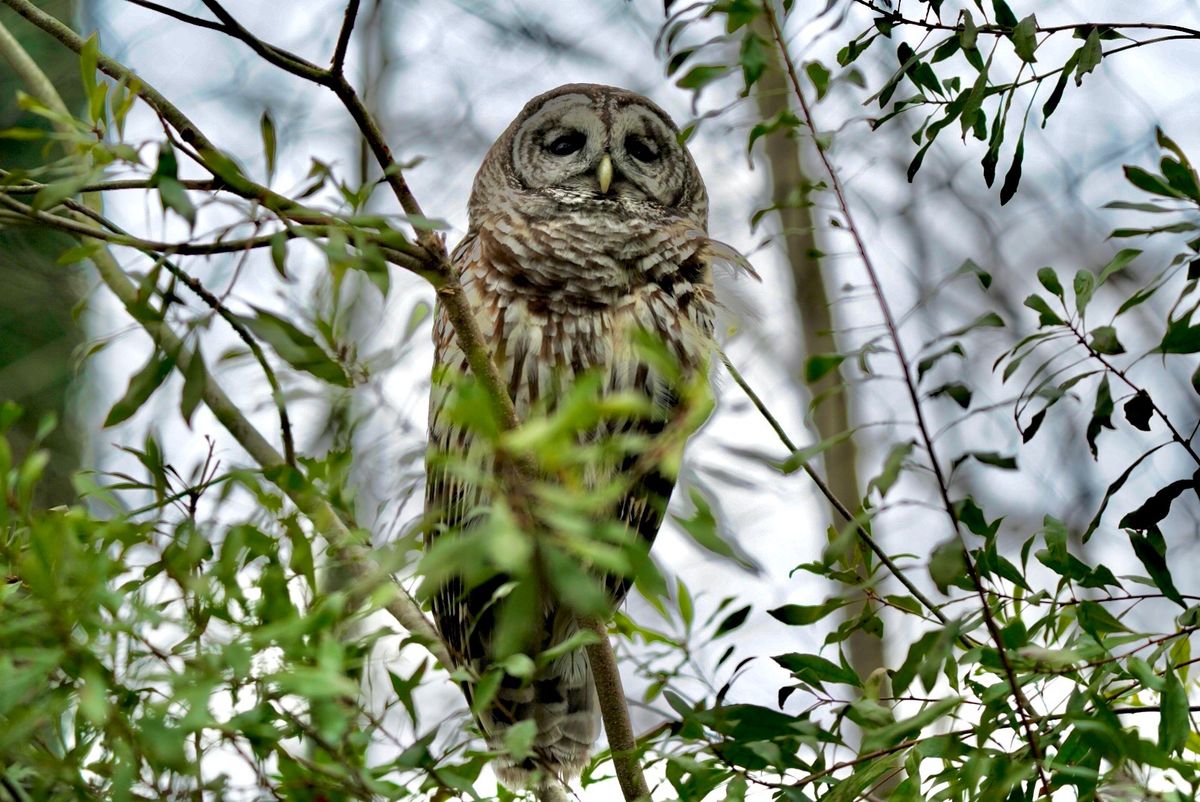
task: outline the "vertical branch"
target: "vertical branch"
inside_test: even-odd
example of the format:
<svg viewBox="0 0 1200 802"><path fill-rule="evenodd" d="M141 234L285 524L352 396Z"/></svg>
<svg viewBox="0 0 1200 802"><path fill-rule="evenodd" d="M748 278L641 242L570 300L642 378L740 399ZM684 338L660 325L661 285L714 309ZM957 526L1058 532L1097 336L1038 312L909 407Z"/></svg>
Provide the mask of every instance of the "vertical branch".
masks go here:
<svg viewBox="0 0 1200 802"><path fill-rule="evenodd" d="M804 93L782 31L772 0L764 0L762 7L777 49L786 67L789 81L802 112L802 118L812 135L817 152L859 257L865 269L901 370L903 379L944 508L956 537L962 538L958 517L949 495L948 481L936 454L918 391L894 315L884 294L879 275L848 202L844 186L829 156L828 147L817 134L815 119ZM1035 761L1044 795L1052 793L1043 764L1043 755L1031 720L1036 715L1017 678L997 623L989 605L986 592L976 565L964 542L962 552L968 575L980 601L983 620L995 647L1007 681L1012 692L1031 754Z"/></svg>
<svg viewBox="0 0 1200 802"><path fill-rule="evenodd" d="M640 765L636 741L632 727L615 654L609 641L606 623L594 618L579 617L580 626L596 635L599 641L586 647L595 683L605 730L621 790L626 802L650 799L649 790Z"/></svg>
<svg viewBox="0 0 1200 802"><path fill-rule="evenodd" d="M335 47L331 63L330 72L335 75L341 75L344 71L344 66L347 50L356 20L359 7L359 0L349 0L344 15L343 21Z"/></svg>

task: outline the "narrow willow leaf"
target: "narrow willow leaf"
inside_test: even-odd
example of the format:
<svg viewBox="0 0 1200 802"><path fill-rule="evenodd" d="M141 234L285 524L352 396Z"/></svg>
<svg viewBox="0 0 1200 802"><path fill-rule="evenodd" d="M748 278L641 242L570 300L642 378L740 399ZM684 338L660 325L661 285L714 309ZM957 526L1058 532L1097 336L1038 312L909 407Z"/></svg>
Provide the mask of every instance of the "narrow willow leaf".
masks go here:
<svg viewBox="0 0 1200 802"><path fill-rule="evenodd" d="M199 344L197 344L192 353L191 359L186 369L181 397L180 411L185 422L190 428L193 415L202 399L207 382L207 373Z"/></svg>
<svg viewBox="0 0 1200 802"><path fill-rule="evenodd" d="M111 408L103 424L107 428L122 422L133 416L158 388L170 373L175 363L174 358L160 352L155 352L144 366L131 377L125 393Z"/></svg>

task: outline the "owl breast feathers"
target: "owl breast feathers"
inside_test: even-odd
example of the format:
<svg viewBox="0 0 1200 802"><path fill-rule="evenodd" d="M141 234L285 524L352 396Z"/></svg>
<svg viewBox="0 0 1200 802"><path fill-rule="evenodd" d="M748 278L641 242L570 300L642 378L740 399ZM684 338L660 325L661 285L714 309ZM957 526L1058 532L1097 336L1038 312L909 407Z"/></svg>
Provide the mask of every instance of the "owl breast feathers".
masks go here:
<svg viewBox="0 0 1200 802"><path fill-rule="evenodd" d="M633 391L648 397L666 413L677 401L671 386L646 362L634 344L636 331L645 330L661 339L686 375L705 371L712 342L715 305L708 262L714 246L707 237L707 200L703 182L672 121L652 101L634 93L604 85L566 85L531 100L489 150L475 180L469 207L469 230L452 259L521 418L537 408L552 411L557 397L581 373L599 371L606 392ZM507 677L493 701L479 716L490 744L498 748L512 724L532 718L538 727L532 757L499 766L500 777L508 783L526 783L532 775L565 781L580 770L599 731L595 692L585 652L576 649L523 683ZM490 455L444 412L452 384L446 377L470 372L446 316L440 309L434 322L435 378L431 401L426 506L434 534L461 531L489 501L485 489L445 467L447 455L478 464L479 476L490 470ZM490 664L489 642L495 623L493 598L501 579L466 589L460 580L449 580L435 592L431 609L456 661L481 669ZM674 480L652 469L643 475L612 513L645 539L652 540L660 527ZM543 650L575 633L574 616L549 606ZM637 423L653 435L654 421ZM613 582L615 594L623 593L624 583Z"/></svg>

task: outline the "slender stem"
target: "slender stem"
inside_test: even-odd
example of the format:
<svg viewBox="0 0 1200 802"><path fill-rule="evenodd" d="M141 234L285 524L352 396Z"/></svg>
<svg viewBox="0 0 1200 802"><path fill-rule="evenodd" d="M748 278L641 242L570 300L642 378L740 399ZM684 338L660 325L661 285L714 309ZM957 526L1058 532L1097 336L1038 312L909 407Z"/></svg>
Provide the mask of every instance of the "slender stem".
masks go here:
<svg viewBox="0 0 1200 802"><path fill-rule="evenodd" d="M882 563L929 612L943 624L948 624L949 620L936 604L920 591L867 531L857 521L849 509L836 495L820 475L809 463L805 462L801 467L847 524L853 524L858 535ZM752 404L767 421L785 446L794 453L799 450L775 417L727 356L721 352L722 361L734 380L748 397Z"/></svg>
<svg viewBox="0 0 1200 802"><path fill-rule="evenodd" d="M630 719L615 654L609 641L607 627L600 619L581 616L578 620L581 627L595 634L599 640L587 646L587 654L595 682L607 739L620 786L626 802L650 799L650 794L639 760L639 752Z"/></svg>
<svg viewBox="0 0 1200 802"><path fill-rule="evenodd" d="M962 538L958 517L949 496L948 483L936 454L915 381L896 322L883 290L879 276L848 202L847 196L839 174L829 157L828 146L817 134L815 118L804 93L771 0L767 0L762 6L776 44L784 60L792 87L813 140L848 230L868 277L898 361L915 416L919 432L927 452L941 498L953 531L962 543L962 553L969 578L980 600L983 620L996 649L1003 670L1016 702L1016 709L1025 730L1030 751L1036 764L1044 796L1050 796L1051 788L1043 766L1043 754L1031 721L1032 707L1024 692L1013 668L998 625L990 608L980 574Z"/></svg>
<svg viewBox="0 0 1200 802"><path fill-rule="evenodd" d="M349 0L344 15L342 26L340 30L331 62L330 73L340 76L343 72L346 55L360 5L360 0Z"/></svg>

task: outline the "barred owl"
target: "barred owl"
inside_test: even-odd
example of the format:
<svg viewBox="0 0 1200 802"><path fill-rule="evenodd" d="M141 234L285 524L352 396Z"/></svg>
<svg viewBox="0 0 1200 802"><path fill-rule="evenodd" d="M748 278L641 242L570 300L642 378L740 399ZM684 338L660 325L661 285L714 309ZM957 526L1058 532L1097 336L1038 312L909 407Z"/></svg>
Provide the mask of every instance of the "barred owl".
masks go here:
<svg viewBox="0 0 1200 802"><path fill-rule="evenodd" d="M451 258L520 416L536 408L553 410L556 398L576 375L599 370L606 390L642 393L665 411L678 402L674 391L633 345L633 331L644 328L661 339L685 373L705 372L712 343L715 308L709 264L728 248L707 238L707 197L700 174L666 113L646 97L603 85L565 85L532 99L488 151L475 180L469 204L469 231ZM478 721L493 747L503 744L505 731L518 721L533 719L538 727L532 758L497 767L506 784L524 784L534 772L566 782L585 765L599 728L596 694L585 651L575 650L545 667L528 682L507 679ZM492 467L470 432L445 413L450 386L438 373L468 373L468 366L444 311L439 310L434 323L435 377L430 409L430 455L427 461L426 517L434 522L429 539L473 525L474 517L488 502L487 491L458 472L446 470L444 456L477 457L484 472ZM481 668L489 664L489 639L495 628L493 596L502 579L467 588L457 579L447 581L433 593L432 612L456 662ZM674 479L651 469L612 512L639 536L652 542L660 526ZM575 633L574 617L547 603L543 650ZM609 586L618 597L626 584L615 580Z"/></svg>

